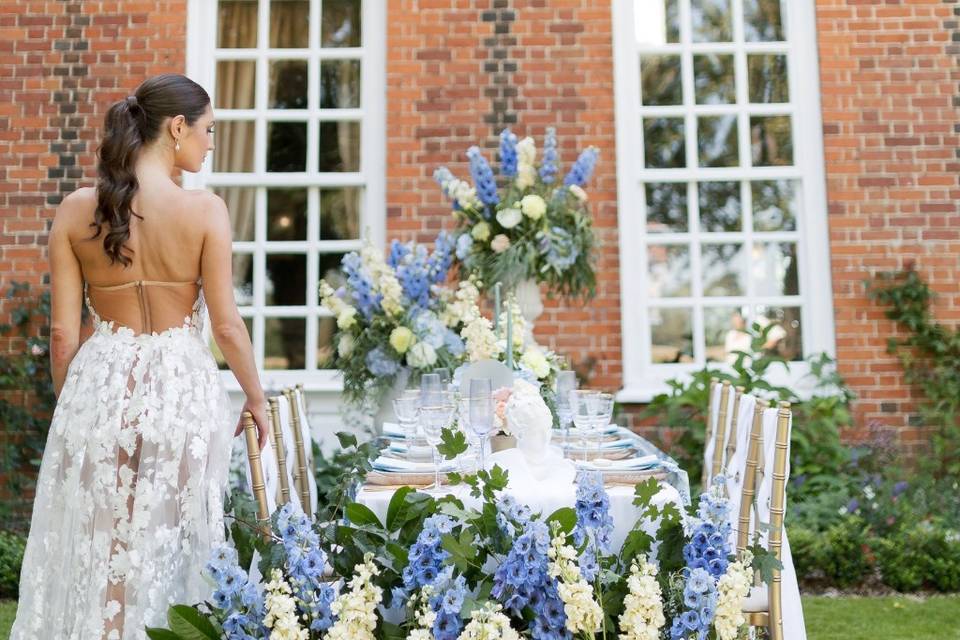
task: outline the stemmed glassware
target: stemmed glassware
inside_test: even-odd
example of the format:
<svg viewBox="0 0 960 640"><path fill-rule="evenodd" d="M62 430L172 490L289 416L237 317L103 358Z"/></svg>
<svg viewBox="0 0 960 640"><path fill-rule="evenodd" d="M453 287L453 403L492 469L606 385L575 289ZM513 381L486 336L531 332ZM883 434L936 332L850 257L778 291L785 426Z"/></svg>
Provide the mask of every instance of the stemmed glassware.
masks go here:
<svg viewBox="0 0 960 640"><path fill-rule="evenodd" d="M600 455L602 447L603 431L611 422L614 406L614 396L609 393L597 393L595 398L596 408L596 420L594 429L597 433L597 456Z"/></svg>
<svg viewBox="0 0 960 640"><path fill-rule="evenodd" d="M598 392L589 390L576 390L568 392L573 418L573 422L580 436L583 449L583 459L586 463L587 457L588 436L596 428L598 405Z"/></svg>
<svg viewBox="0 0 960 640"><path fill-rule="evenodd" d="M406 390L398 397L393 400L393 407L406 442L407 446L412 448L416 439L417 433L417 429L418 415L420 403L420 393L416 390Z"/></svg>
<svg viewBox="0 0 960 640"><path fill-rule="evenodd" d="M439 490L441 486L440 477L440 456L438 447L442 441L442 430L450 425L454 417L456 407L451 392L437 392L428 394L426 403L420 405L420 419L426 441L430 445L434 467L435 477L434 487Z"/></svg>
<svg viewBox="0 0 960 640"><path fill-rule="evenodd" d="M572 406L570 400L570 392L577 389L577 384L576 373L570 370L558 371L556 382L556 389L557 409L559 425L564 432L564 438L563 447L568 448L570 444L570 427L573 420L573 415Z"/></svg>
<svg viewBox="0 0 960 640"><path fill-rule="evenodd" d="M485 469L485 455L487 439L493 428L495 407L492 391L492 380L488 378L479 378L470 380L468 394L469 427L472 433L480 439L480 469Z"/></svg>
<svg viewBox="0 0 960 640"><path fill-rule="evenodd" d="M449 386L451 382L451 371L447 368L438 368L432 372L440 377L441 389L445 391L449 389Z"/></svg>

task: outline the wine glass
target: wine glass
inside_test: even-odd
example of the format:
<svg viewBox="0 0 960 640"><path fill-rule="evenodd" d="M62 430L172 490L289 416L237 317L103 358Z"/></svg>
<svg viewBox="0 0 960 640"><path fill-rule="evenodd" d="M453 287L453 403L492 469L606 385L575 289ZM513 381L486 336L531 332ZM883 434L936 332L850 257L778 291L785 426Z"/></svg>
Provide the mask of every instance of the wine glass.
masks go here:
<svg viewBox="0 0 960 640"><path fill-rule="evenodd" d="M589 390L574 390L569 393L573 422L580 436L583 448L584 463L587 459L587 435L595 428L598 405L597 398L598 392Z"/></svg>
<svg viewBox="0 0 960 640"><path fill-rule="evenodd" d="M447 368L437 368L432 372L440 377L441 390L447 390L451 382L451 371Z"/></svg>
<svg viewBox="0 0 960 640"><path fill-rule="evenodd" d="M417 422L420 403L420 393L415 390L411 391L406 391L398 397L393 400L393 407L405 439L409 451L411 451L417 436Z"/></svg>
<svg viewBox="0 0 960 640"><path fill-rule="evenodd" d="M423 374L421 378L420 389L420 397L422 405L437 405L443 389L440 376L438 373L430 373L428 374Z"/></svg>
<svg viewBox="0 0 960 640"><path fill-rule="evenodd" d="M448 394L438 392L433 398L433 403L420 406L420 416L425 438L431 449L435 474L435 488L440 490L440 463L438 447L442 441L442 432L445 427L449 426L453 418L455 406L452 401L452 397Z"/></svg>
<svg viewBox="0 0 960 640"><path fill-rule="evenodd" d="M572 407L570 401L570 392L576 390L577 384L576 374L574 371L566 370L558 372L556 382L556 387L557 409L559 425L564 431L564 448L569 447L570 430L570 426L573 420L573 416Z"/></svg>
<svg viewBox="0 0 960 640"><path fill-rule="evenodd" d="M596 405L595 430L598 434L597 439L597 455L599 456L601 449L602 436L603 430L609 425L612 418L615 400L614 395L607 393L597 393L595 401Z"/></svg>
<svg viewBox="0 0 960 640"><path fill-rule="evenodd" d="M480 468L485 470L485 459L486 441L493 428L495 407L492 391L492 380L488 378L477 378L470 380L468 401L469 407L469 423L471 431L480 439Z"/></svg>

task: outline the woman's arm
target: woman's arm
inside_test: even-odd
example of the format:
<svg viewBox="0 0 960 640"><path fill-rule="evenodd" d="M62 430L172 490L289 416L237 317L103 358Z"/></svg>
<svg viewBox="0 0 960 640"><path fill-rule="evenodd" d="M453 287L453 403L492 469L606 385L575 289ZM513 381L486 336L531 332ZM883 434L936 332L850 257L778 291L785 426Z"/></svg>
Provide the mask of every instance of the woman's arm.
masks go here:
<svg viewBox="0 0 960 640"><path fill-rule="evenodd" d="M79 261L73 251L68 234L71 218L75 213L75 199L68 195L57 209L48 241L51 277L50 356L54 393L58 398L64 383L68 367L79 347L82 303L83 299L83 279Z"/></svg>

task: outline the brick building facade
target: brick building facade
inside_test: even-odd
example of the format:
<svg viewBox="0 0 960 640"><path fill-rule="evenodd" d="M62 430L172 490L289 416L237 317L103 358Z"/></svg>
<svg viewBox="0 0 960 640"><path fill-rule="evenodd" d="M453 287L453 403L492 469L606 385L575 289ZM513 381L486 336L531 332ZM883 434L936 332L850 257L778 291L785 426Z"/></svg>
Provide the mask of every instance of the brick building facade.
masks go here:
<svg viewBox="0 0 960 640"><path fill-rule="evenodd" d="M363 37L342 50L362 68L357 101L346 116L304 115L303 132L324 131L324 117L357 119L363 142L358 175L347 182L365 191L367 212L357 218L374 239L428 239L450 225L449 211L431 178L437 164L466 176L465 148L479 143L493 159L499 129L508 126L540 143L546 126L557 126L565 166L588 144L601 148L601 161L588 187L601 245L597 255L598 297L587 306L548 300L537 327L538 340L571 357L593 386L626 390L622 398L634 407L655 390L626 383L625 366L640 354L656 354L657 329L628 311L637 300L623 292L640 274L624 271L623 258L634 259L634 236L626 237L636 211L624 183L635 162L625 133L632 116L619 93L638 81L622 72L627 57L617 20L652 5L666 36L653 48L663 71L649 88L677 98L667 106L643 106L649 142L662 122L686 120L688 134L711 119L739 118L743 176L730 167L717 173L757 202L756 175L824 194L825 211L799 212L801 291L779 282L785 303L829 311L802 317L806 338L799 354L825 350L835 354L841 371L859 397L855 405L857 427L877 421L898 429L903 445L920 444L915 396L894 359L885 353L886 338L897 331L864 291L863 278L913 262L938 294L937 317L954 326L960 317L960 5L955 0L669 1L627 7L627 0L368 0L362 10L329 0L343 25L363 22ZM95 179L94 151L108 104L129 94L143 77L163 72L189 73L213 94L218 92L213 69L229 63L217 23L236 8L218 8L216 0L84 1L4 1L0 12L0 281L48 285L46 238L57 202ZM267 384L306 378L320 423L334 421L336 392L330 375L322 374L316 338L308 337L323 326L306 302L306 372L284 375L282 361L269 359L276 326L287 327L301 321L250 317L262 362L282 362L265 373ZM260 49L237 59L252 60L262 76L280 56L263 40L288 37L311 75L335 57L340 44L321 15L312 16L300 42L258 22ZM674 54L687 75L690 62L718 63L723 70L727 55L744 93L730 104L700 106L701 84L664 85ZM791 104L753 113L732 103L765 101L754 99L753 61L778 56L816 80L805 86L791 79ZM811 147L793 139L804 165L795 173L751 173L758 160L756 146L772 139L773 119L792 116L796 137L819 132ZM269 148L281 128L269 129L278 103L234 104L238 121L221 123L219 145L247 134ZM701 364L715 346L703 291L690 302L690 347L666 345L674 361ZM811 18L805 38L783 37L787 44L761 42L763 24L807 10ZM663 175L694 201L700 178L669 167ZM187 176L185 183L215 189L238 191L244 180L226 175L220 183ZM690 7L723 7L744 13L712 23ZM321 203L331 181L262 183L268 187L318 189ZM710 28L730 31L714 53L697 36ZM697 265L705 236L686 241L681 232L674 246L695 247ZM251 267L251 291L259 291L264 267ZM728 242L751 242L746 230L734 227ZM264 238L251 236L250 256L262 255ZM275 86L260 77L256 89L274 98ZM687 143L688 158L715 152ZM805 297L819 289L824 303L811 307ZM797 230L769 236L787 245ZM229 0L268 15L261 4ZM0 301L0 318L12 311L12 301ZM16 339L1 345L8 352L24 348ZM298 3L320 12L320 0ZM315 79L304 85L315 102ZM816 225L828 234L816 243Z"/></svg>

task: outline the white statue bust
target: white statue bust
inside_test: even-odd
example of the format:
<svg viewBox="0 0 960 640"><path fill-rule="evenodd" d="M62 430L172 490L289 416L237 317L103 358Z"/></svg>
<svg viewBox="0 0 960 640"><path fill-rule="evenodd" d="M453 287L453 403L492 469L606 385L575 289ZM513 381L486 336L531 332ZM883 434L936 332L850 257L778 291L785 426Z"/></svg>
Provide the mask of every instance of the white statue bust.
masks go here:
<svg viewBox="0 0 960 640"><path fill-rule="evenodd" d="M534 385L522 379L514 381L513 389L505 409L505 415L509 431L517 437L517 447L532 466L542 464L548 457L553 422L552 415L542 398L539 389Z"/></svg>

